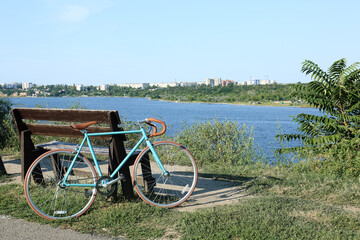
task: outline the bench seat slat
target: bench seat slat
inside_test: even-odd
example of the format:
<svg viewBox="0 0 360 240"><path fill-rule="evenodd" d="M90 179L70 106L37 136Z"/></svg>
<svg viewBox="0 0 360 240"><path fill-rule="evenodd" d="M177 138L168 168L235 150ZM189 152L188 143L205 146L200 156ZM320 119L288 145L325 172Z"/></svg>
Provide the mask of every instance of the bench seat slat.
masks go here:
<svg viewBox="0 0 360 240"><path fill-rule="evenodd" d="M83 137L84 135L79 131L75 130L68 125L63 125L43 124L27 124L28 129L30 130L33 135L49 136L70 137ZM88 127L87 129L88 133L103 132L107 132L111 131L110 127ZM90 138L101 139L110 139L112 135L107 135L105 136L94 136Z"/></svg>

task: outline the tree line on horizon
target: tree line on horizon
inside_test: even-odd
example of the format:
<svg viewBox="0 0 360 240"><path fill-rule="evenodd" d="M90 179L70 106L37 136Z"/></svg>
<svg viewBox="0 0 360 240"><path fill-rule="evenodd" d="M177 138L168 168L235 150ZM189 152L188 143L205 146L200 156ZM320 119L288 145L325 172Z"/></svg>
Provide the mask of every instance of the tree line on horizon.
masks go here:
<svg viewBox="0 0 360 240"><path fill-rule="evenodd" d="M59 85L36 86L36 87L26 91L28 95L32 95L37 91L41 92L36 96L47 97L82 96L105 96L138 97L143 97L155 100L175 101L184 102L204 102L225 103L248 102L288 101L293 100L290 93L292 88L295 84L273 84L269 85L256 85L240 86L236 85L222 86L217 86L213 87L205 85L201 85L185 87L170 87L164 88L152 87L143 89L137 88L113 86L109 86L108 91L101 91L95 86L90 86L84 87L83 91L78 91L75 86ZM2 93L12 97L13 93L18 94L23 91L19 89L1 89Z"/></svg>

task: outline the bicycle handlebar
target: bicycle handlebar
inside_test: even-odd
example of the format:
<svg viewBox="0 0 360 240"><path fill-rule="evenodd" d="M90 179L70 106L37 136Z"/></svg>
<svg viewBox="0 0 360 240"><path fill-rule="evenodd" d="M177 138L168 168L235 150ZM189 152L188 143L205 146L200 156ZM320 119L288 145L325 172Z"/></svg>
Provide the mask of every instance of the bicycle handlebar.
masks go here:
<svg viewBox="0 0 360 240"><path fill-rule="evenodd" d="M153 118L146 118L144 122L150 126L153 127L153 133L148 136L149 138L157 136L159 136L165 133L166 129L166 125L163 121ZM155 122L161 124L162 126L162 130L161 132L157 132L157 127L152 123L150 122Z"/></svg>

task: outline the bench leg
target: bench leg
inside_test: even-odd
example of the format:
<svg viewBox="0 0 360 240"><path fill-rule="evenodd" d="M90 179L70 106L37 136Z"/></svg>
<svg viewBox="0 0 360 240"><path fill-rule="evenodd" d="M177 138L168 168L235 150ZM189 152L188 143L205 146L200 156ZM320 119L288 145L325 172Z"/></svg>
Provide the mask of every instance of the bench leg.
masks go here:
<svg viewBox="0 0 360 240"><path fill-rule="evenodd" d="M21 181L23 182L25 178L25 176L30 166L33 162L35 159L32 153L34 149L35 148L33 143L31 140L31 132L27 130L21 132Z"/></svg>
<svg viewBox="0 0 360 240"><path fill-rule="evenodd" d="M54 155L51 155L52 164L54 171L54 173L57 178L57 179L61 179L63 178L64 170L61 164L61 160L60 162L59 157L57 154L52 154Z"/></svg>
<svg viewBox="0 0 360 240"><path fill-rule="evenodd" d="M146 193L147 192L151 192L152 191L154 186L155 186L155 178L152 177L151 168L148 155L147 153L141 160L141 167L143 175L143 179Z"/></svg>
<svg viewBox="0 0 360 240"><path fill-rule="evenodd" d="M109 146L109 164L108 168L109 172L109 175L115 170L120 163L120 159L122 159L126 156L126 152L124 148L120 145L115 144L116 140L112 139ZM123 196L128 199L130 199L134 198L134 193L128 164L125 164L119 172L118 174L123 174L125 178L124 180L121 180ZM116 188L112 196L116 199L117 197L117 186L116 184ZM132 162L130 158L128 162Z"/></svg>
<svg viewBox="0 0 360 240"><path fill-rule="evenodd" d="M23 183L27 172L31 165L39 156L43 154L47 150L39 149L35 149L34 145L31 139L31 132L28 130L21 132L21 180ZM36 182L41 182L43 178L42 173L40 168L39 166L35 174L33 176L34 180L36 180Z"/></svg>
<svg viewBox="0 0 360 240"><path fill-rule="evenodd" d="M7 173L5 167L1 158L1 155L0 157L0 176L3 175L7 175Z"/></svg>
<svg viewBox="0 0 360 240"><path fill-rule="evenodd" d="M126 178L123 180L121 180L122 187L122 191L124 197L125 195L125 198L130 199L134 198L134 194L133 187L131 179L131 173L130 175L129 165L127 164L125 164L123 168L119 171L120 174L124 174L122 175Z"/></svg>

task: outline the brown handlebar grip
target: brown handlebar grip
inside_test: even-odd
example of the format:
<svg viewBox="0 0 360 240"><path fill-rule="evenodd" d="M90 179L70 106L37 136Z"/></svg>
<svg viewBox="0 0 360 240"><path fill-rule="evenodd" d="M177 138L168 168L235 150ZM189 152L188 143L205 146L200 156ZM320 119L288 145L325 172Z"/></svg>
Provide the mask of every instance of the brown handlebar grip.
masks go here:
<svg viewBox="0 0 360 240"><path fill-rule="evenodd" d="M165 133L166 131L166 125L163 121L153 118L147 118L146 121L149 122L154 122L158 123L162 125L162 130L161 132L157 132L157 130L156 126L155 126L150 123L146 123L148 124L154 128L154 129L153 133L148 136L150 138L155 136L159 136Z"/></svg>

